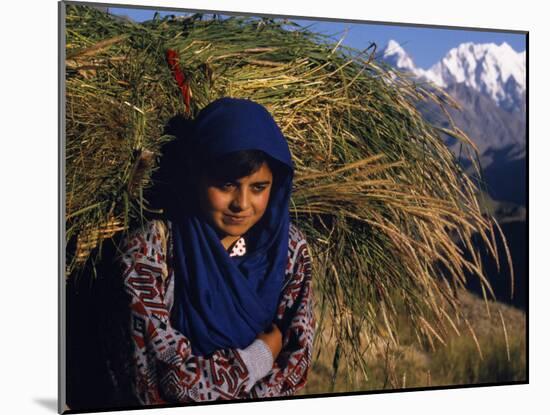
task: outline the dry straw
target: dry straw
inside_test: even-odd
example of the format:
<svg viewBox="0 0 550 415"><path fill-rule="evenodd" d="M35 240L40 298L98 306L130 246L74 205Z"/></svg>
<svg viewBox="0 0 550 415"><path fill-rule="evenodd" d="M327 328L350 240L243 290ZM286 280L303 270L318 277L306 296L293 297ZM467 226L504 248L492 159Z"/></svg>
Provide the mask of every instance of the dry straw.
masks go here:
<svg viewBox="0 0 550 415"><path fill-rule="evenodd" d="M288 141L297 170L291 206L291 217L307 235L313 259L318 328L330 334L316 338L316 354L324 353L324 338L337 343L333 364L335 373L343 363L366 373L365 356L374 339L382 337L397 345L396 307L404 307L420 341L444 344L447 335L463 317L456 292L465 286L465 272L474 273L489 296L493 294L470 238L480 233L490 253L497 254L492 219L477 202L478 191L441 140L440 131L427 123L416 108L419 101L434 100L442 105L455 105L443 91L417 84L404 75L386 70L374 57L374 46L362 52L331 43L330 39L279 20L245 18L209 19L197 14L184 18L158 18L142 24L116 19L92 8L70 5L67 9L67 104L66 183L67 241L78 241L68 255L67 276L76 275L86 259L97 255L96 243L118 231L140 222L148 213L148 202L142 197L161 146L174 137L162 135L163 127L171 116L184 111L184 100L164 57L168 48L176 51L191 94L190 112L194 114L217 96L248 97L266 106L280 125ZM445 131L470 146L470 140L455 127Z"/></svg>

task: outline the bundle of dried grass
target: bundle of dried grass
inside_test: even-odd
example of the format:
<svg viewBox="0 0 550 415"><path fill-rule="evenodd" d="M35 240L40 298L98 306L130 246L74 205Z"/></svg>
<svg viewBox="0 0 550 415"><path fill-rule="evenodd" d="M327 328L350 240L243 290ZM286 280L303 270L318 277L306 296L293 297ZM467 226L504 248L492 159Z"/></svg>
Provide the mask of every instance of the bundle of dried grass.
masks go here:
<svg viewBox="0 0 550 415"><path fill-rule="evenodd" d="M492 294L477 253L470 241L474 232L482 235L488 249L495 255L496 243L492 220L477 202L477 189L445 146L437 130L427 123L414 106L420 99L453 105L448 95L418 86L404 75L386 70L373 58L372 49L362 52L329 43L326 38L299 27L285 28L283 22L253 18L203 19L202 15L154 20L141 24L118 20L85 6L67 6L67 126L66 187L67 241L80 240L67 264L67 274L76 273L95 245L84 237L93 229L98 240L113 233L100 234L106 224L116 224L115 230L126 229L147 214L148 205L142 194L157 161L153 156L173 137L161 135L166 121L180 111L191 115L219 96L247 97L265 105L277 120L290 145L296 168L291 214L309 238L313 258L320 331L326 318L330 318L330 337L336 340L335 371L341 363L364 369L364 357L371 340L381 335L397 343L395 320L397 303L406 309L420 341L444 343L446 334L462 319L460 305L455 292L465 286L465 272L475 272L487 293ZM172 72L176 63L186 76L176 83ZM448 132L470 145L468 138L457 129ZM317 336L317 353L323 353L323 336ZM168 49L177 59L169 65L165 57ZM450 303L453 314L446 312L445 305Z"/></svg>

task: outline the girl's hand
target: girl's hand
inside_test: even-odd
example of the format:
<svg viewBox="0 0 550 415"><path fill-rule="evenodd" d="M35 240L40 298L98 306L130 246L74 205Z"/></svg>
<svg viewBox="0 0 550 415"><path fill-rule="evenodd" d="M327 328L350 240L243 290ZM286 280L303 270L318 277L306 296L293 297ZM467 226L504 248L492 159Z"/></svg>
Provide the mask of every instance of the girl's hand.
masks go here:
<svg viewBox="0 0 550 415"><path fill-rule="evenodd" d="M282 348L282 334L276 324L272 324L272 328L270 332L263 332L258 335L257 338L265 342L271 351L273 356L273 360L275 361Z"/></svg>

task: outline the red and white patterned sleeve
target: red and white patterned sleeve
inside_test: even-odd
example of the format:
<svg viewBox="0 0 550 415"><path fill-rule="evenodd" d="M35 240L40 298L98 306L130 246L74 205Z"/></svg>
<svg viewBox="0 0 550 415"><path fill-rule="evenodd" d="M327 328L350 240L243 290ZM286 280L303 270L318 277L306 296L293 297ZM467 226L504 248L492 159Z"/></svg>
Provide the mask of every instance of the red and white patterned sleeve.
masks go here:
<svg viewBox="0 0 550 415"><path fill-rule="evenodd" d="M162 242L160 226L154 221L150 221L143 227L131 233L125 240L121 262L123 269L124 287L131 299L130 326L133 348L133 363L132 390L141 405L147 405L228 399L237 399L245 395L257 381L250 372L245 360L252 355L257 357L258 346L257 341L243 351L239 349L230 349L217 351L208 358L192 355L190 342L186 337L171 326L169 311L173 293L173 279L169 273L166 260L166 250ZM272 366L272 359L269 353L268 367Z"/></svg>
<svg viewBox="0 0 550 415"><path fill-rule="evenodd" d="M299 390L305 386L312 359L312 350L316 324L313 309L312 276L311 261L306 240L303 234L295 225L290 225L289 256L285 284L277 313L276 323L283 327L289 326L283 334L283 347L275 362L271 371L257 383L245 397L256 398L294 395Z"/></svg>

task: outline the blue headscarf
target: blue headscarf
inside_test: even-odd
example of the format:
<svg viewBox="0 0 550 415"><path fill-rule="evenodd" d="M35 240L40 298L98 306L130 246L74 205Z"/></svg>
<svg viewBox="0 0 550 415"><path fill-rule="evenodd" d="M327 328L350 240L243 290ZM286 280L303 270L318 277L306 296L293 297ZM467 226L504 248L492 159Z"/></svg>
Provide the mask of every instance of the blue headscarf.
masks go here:
<svg viewBox="0 0 550 415"><path fill-rule="evenodd" d="M190 340L194 355L207 355L224 348L244 348L254 341L259 333L270 328L275 317L287 263L289 231L289 201L292 187L293 169L290 152L285 138L269 112L261 105L247 99L221 98L204 107L195 120L189 136L185 141L186 157L214 160L223 155L242 150L261 150L282 165L280 176L273 183L268 206L263 216L246 234L247 253L243 256L230 257L214 228L204 219L196 209L182 209L172 216L175 270L175 310L170 318L173 326ZM189 206L196 206L195 200L184 200ZM182 184L189 178L182 177Z"/></svg>

